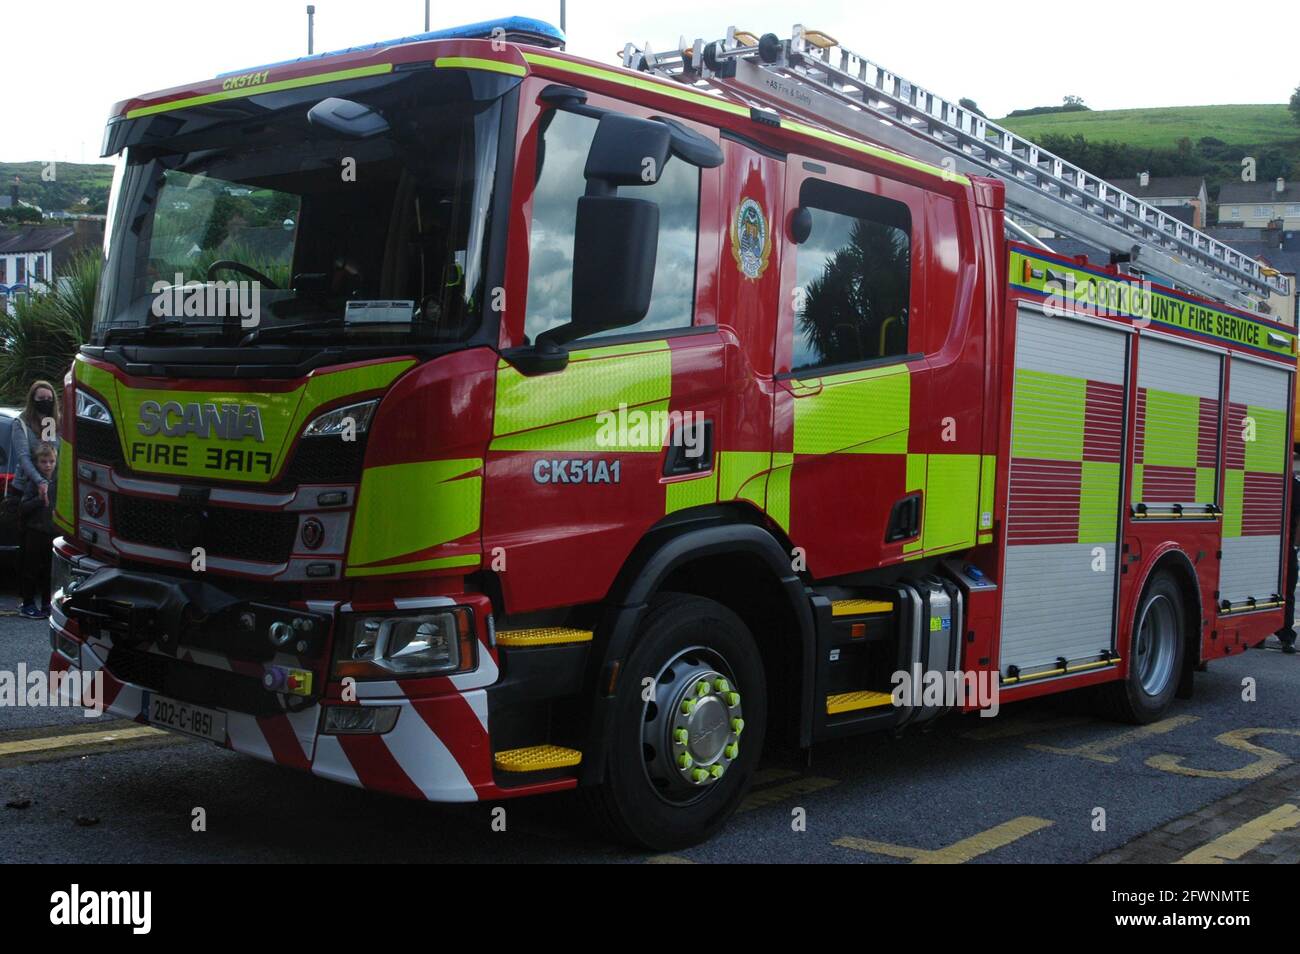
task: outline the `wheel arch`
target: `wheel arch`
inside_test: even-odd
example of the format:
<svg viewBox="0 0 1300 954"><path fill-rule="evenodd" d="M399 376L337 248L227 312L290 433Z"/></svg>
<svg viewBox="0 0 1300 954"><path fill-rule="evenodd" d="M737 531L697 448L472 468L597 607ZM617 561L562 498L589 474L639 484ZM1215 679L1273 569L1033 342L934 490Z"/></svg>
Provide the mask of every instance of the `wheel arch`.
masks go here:
<svg viewBox="0 0 1300 954"><path fill-rule="evenodd" d="M594 703L583 760L582 783L593 784L602 780L612 729L612 692L625 676L618 668L634 646L638 629L652 599L660 592L685 592L713 599L739 615L758 644L770 688L775 677L786 673L799 691L791 694L798 709L799 744L806 744L811 724L812 684L815 626L803 579L795 571L784 540L742 508L714 505L672 515L647 532L621 569L604 603L593 662ZM776 659L787 660L795 666L772 666ZM769 698L769 709L781 700Z"/></svg>
<svg viewBox="0 0 1300 954"><path fill-rule="evenodd" d="M1160 573L1166 573L1173 578L1182 596L1185 622L1183 663L1179 678L1178 698L1191 698L1194 671L1201 662L1201 635L1205 625L1203 604L1200 595L1200 582L1194 565L1187 553L1175 544L1170 544L1155 553L1146 566L1138 586L1128 622L1130 645L1125 651L1131 656L1131 640L1133 635L1133 624L1143 596L1151 581Z"/></svg>

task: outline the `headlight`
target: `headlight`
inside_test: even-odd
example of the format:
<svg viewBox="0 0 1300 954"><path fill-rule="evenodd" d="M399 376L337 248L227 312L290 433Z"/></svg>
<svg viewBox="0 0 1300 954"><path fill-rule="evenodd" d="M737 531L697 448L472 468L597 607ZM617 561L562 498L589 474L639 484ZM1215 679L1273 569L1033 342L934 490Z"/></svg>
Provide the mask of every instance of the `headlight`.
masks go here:
<svg viewBox="0 0 1300 954"><path fill-rule="evenodd" d="M441 611L424 612L413 615L359 615L352 617L336 652L335 675L363 678L391 678L395 676L433 675L472 670L476 664L472 620L468 607L456 607Z"/></svg>
<svg viewBox="0 0 1300 954"><path fill-rule="evenodd" d="M348 420L352 421L355 434L366 433L378 403L378 399L371 400L343 407L327 412L315 418L308 424L303 433L305 437L342 435L348 427Z"/></svg>
<svg viewBox="0 0 1300 954"><path fill-rule="evenodd" d="M108 424L112 424L112 417L106 406L100 401L78 388L75 393L76 403L76 416L81 419Z"/></svg>

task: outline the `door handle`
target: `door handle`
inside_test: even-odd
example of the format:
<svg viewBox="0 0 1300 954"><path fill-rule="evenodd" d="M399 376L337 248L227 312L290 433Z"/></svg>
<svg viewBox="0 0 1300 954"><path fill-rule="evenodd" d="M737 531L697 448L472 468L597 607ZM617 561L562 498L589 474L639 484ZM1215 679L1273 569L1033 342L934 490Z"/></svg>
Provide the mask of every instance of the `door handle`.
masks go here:
<svg viewBox="0 0 1300 954"><path fill-rule="evenodd" d="M885 542L895 542L912 538L917 536L920 528L922 497L920 493L914 493L899 500L893 505L885 534Z"/></svg>
<svg viewBox="0 0 1300 954"><path fill-rule="evenodd" d="M707 472L713 468L713 423L710 419L699 423L695 422L684 424L672 435L665 459L663 473L665 477L682 476Z"/></svg>

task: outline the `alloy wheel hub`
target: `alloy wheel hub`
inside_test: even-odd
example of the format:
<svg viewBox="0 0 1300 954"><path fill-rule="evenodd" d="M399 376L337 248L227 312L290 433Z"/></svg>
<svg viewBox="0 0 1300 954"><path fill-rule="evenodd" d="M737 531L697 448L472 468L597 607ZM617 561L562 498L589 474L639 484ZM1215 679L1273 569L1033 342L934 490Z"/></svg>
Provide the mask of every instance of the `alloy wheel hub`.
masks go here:
<svg viewBox="0 0 1300 954"><path fill-rule="evenodd" d="M696 649L683 652L660 672L653 689L653 700L646 705L642 734L647 773L661 796L677 801L691 799L723 777L738 755L744 724L741 695L731 676L724 674L725 662L708 651Z"/></svg>

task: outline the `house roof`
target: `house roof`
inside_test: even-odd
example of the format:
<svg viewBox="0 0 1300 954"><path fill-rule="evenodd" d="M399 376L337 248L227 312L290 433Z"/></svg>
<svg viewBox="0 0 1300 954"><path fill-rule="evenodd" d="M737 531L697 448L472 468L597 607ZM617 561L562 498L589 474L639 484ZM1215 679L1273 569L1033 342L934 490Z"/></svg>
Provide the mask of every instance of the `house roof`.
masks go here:
<svg viewBox="0 0 1300 954"><path fill-rule="evenodd" d="M1156 177L1149 177L1148 185L1144 187L1140 186L1138 177L1108 180L1110 184L1137 198L1175 198L1180 197L1195 198L1199 196L1204 184L1204 178L1200 176L1188 176Z"/></svg>
<svg viewBox="0 0 1300 954"><path fill-rule="evenodd" d="M51 250L76 234L74 229L63 227L34 226L25 228L11 229L0 229L0 254L43 252Z"/></svg>
<svg viewBox="0 0 1300 954"><path fill-rule="evenodd" d="M1282 203L1300 203L1300 184L1284 181L1284 191L1277 193L1275 180L1258 182L1243 182L1235 181L1225 182L1220 189L1219 204L1259 204Z"/></svg>

